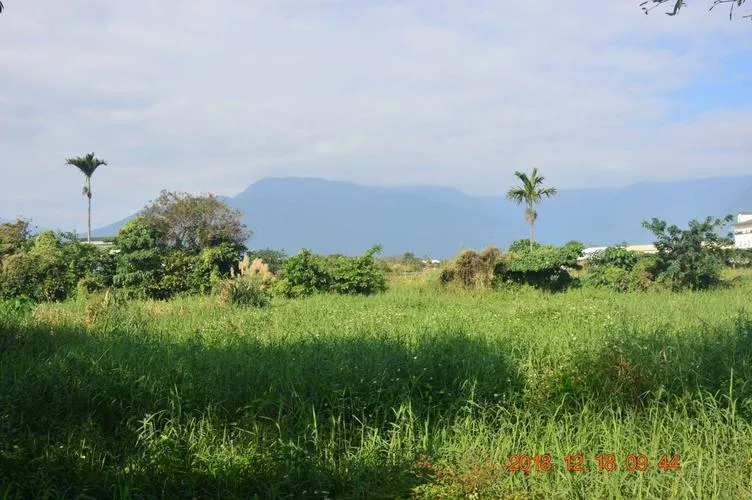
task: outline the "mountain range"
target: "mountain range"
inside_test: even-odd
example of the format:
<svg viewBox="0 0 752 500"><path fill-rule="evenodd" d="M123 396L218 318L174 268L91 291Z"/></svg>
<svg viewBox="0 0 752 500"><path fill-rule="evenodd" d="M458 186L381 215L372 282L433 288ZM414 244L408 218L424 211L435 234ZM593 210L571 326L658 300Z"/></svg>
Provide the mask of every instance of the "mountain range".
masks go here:
<svg viewBox="0 0 752 500"><path fill-rule="evenodd" d="M501 197L471 196L457 189L442 187L379 187L313 178L264 178L233 197L223 198L229 205L242 211L244 221L254 232L248 247L284 249L290 255L305 247L319 253L359 254L376 243L384 245L383 255L399 255L407 251L436 258L448 258L464 248L481 248L491 244L505 248L514 240L528 237L528 227L523 218L523 209ZM653 236L641 226L641 221L656 217L684 227L690 219L701 219L709 215L720 216L752 208L752 175L662 182L645 182L623 187L564 189L538 206L539 218L535 225L536 240L543 243L562 244L572 240L582 241L586 246L653 242ZM112 235L134 215L93 232L95 236Z"/></svg>

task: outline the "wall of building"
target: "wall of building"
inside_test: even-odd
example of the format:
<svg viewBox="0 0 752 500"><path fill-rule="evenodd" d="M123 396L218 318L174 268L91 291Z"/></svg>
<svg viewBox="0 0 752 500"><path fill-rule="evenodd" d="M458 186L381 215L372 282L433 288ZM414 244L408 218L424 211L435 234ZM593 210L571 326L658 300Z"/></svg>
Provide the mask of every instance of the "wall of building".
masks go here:
<svg viewBox="0 0 752 500"><path fill-rule="evenodd" d="M741 234L737 233L734 235L735 243L735 248L748 248L746 249L752 248L752 230L748 229L747 228L747 232Z"/></svg>
<svg viewBox="0 0 752 500"><path fill-rule="evenodd" d="M739 213L737 216L737 223L740 223L752 220L752 212L746 212L744 213Z"/></svg>

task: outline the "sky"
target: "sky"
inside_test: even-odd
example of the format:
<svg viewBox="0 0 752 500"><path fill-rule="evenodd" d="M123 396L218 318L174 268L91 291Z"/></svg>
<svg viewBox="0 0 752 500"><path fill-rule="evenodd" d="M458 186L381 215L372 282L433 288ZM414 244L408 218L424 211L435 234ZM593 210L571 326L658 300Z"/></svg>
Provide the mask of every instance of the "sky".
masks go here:
<svg viewBox="0 0 752 500"><path fill-rule="evenodd" d="M622 185L646 181L749 174L752 149L752 22L728 18L727 11L706 12L711 0L690 2L675 18L664 15L659 8L646 17L635 0L596 2L456 0L134 0L113 3L97 0L7 0L0 18L0 217L10 219L22 214L41 226L83 230L87 205L81 194L83 176L64 159L93 152L110 163L93 174L93 227L103 226L139 210L162 189L234 195L255 181L272 176L307 176L381 185L448 185L476 195L502 195L514 182L513 171L537 168L559 189Z"/></svg>

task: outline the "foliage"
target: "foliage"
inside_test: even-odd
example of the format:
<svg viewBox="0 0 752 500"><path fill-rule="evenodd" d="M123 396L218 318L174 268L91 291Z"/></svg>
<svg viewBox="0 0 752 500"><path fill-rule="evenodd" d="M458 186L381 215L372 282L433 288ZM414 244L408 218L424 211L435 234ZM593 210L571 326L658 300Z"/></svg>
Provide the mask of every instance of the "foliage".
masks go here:
<svg viewBox="0 0 752 500"><path fill-rule="evenodd" d="M154 228L159 237L159 245L165 248L183 250L196 255L204 249L225 244L234 248L237 253L245 251L245 241L253 234L241 221L241 212L230 207L213 195L194 195L163 190L158 198L145 207L140 216L146 224Z"/></svg>
<svg viewBox="0 0 752 500"><path fill-rule="evenodd" d="M373 257L383 249L380 245L375 245L359 257L348 257L340 256L336 258L332 272L330 290L342 294L357 294L368 295L385 291L387 287L385 271Z"/></svg>
<svg viewBox="0 0 752 500"><path fill-rule="evenodd" d="M719 284L726 246L732 244L730 239L717 233L720 229L734 219L729 215L723 218L708 217L702 222L694 220L690 221L687 229L681 229L675 225L668 225L665 221L654 218L650 221L644 221L643 226L651 231L657 238L655 243L660 261L660 280L673 289L707 289Z"/></svg>
<svg viewBox="0 0 752 500"><path fill-rule="evenodd" d="M9 255L23 251L28 249L29 243L31 238L30 223L28 220L19 218L14 222L8 222L0 224L0 263L3 257Z"/></svg>
<svg viewBox="0 0 752 500"><path fill-rule="evenodd" d="M503 281L531 285L536 287L554 291L562 290L572 283L571 276L569 270L579 268L577 260L585 247L581 242L572 241L561 247L555 247L549 245L523 252L510 253L504 268L497 268L499 276Z"/></svg>
<svg viewBox="0 0 752 500"><path fill-rule="evenodd" d="M194 260L192 275L193 290L199 293L208 293L221 281L230 276L239 258L239 254L237 249L234 245L227 243L221 243L216 246L203 249Z"/></svg>
<svg viewBox="0 0 752 500"><path fill-rule="evenodd" d="M159 244L163 237L158 228L151 225L144 219L139 217L126 223L120 230L115 239L115 245L118 250L116 273L113 278L113 285L126 289L131 295L144 298L166 298L161 288L164 249Z"/></svg>
<svg viewBox="0 0 752 500"><path fill-rule="evenodd" d="M588 259L582 281L586 286L602 287L621 292L633 291L637 290L644 291L652 287L656 277L657 260L642 256L639 252L627 250L624 246L613 246L595 253Z"/></svg>
<svg viewBox="0 0 752 500"><path fill-rule="evenodd" d="M441 272L439 279L441 284L455 284L464 287L470 287L489 288L496 284L496 273L502 256L501 252L498 248L489 246L479 253L473 250L464 250L453 259Z"/></svg>
<svg viewBox="0 0 752 500"><path fill-rule="evenodd" d="M640 252L628 250L622 246L613 246L594 253L588 260L588 268L598 266L613 266L628 272L632 270L639 260L641 256Z"/></svg>
<svg viewBox="0 0 752 500"><path fill-rule="evenodd" d="M78 292L80 284L83 289L96 289L110 285L113 269L113 261L107 253L90 245L81 244L73 235L64 233L60 234L47 231L33 237L14 245L13 253L7 254L0 264L0 297L8 298L21 295L27 296L39 301L56 301L63 300Z"/></svg>
<svg viewBox="0 0 752 500"><path fill-rule="evenodd" d="M320 256L313 254L309 249L303 249L297 255L290 257L285 261L282 272L282 277L277 286L277 292L288 298L308 296L318 292L328 291L331 285L332 275L326 270L324 261Z"/></svg>
<svg viewBox="0 0 752 500"><path fill-rule="evenodd" d="M733 248L728 250L725 254L725 261L728 266L735 268L739 267L744 268L752 267L752 249Z"/></svg>
<svg viewBox="0 0 752 500"><path fill-rule="evenodd" d="M513 241L508 250L511 253L518 253L525 252L529 251L531 247L529 239L518 239ZM541 248L541 244L537 242L533 242L532 247L533 249L537 249Z"/></svg>
<svg viewBox="0 0 752 500"><path fill-rule="evenodd" d="M267 248L263 249L250 250L246 253L251 260L260 259L267 265L270 272L274 274L279 273L282 269L287 256L284 250L278 250Z"/></svg>
<svg viewBox="0 0 752 500"><path fill-rule="evenodd" d="M557 192L556 188L543 188L542 185L546 178L538 174L537 168L534 168L529 176L525 173L516 170L514 174L521 182L521 186L510 188L506 198L519 204L525 204L526 208L524 214L525 219L530 226L529 248L532 252L534 241L534 225L538 216L534 206L538 204L545 198L549 198L555 195Z"/></svg>

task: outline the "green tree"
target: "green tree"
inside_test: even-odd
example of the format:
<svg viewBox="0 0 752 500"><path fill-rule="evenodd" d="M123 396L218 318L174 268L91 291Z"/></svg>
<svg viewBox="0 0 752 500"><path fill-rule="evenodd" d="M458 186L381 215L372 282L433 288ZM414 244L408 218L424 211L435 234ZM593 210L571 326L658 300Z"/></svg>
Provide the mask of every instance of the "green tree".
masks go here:
<svg viewBox="0 0 752 500"><path fill-rule="evenodd" d="M88 201L87 239L87 243L91 241L91 200L92 196L91 181L91 177L99 166L107 165L106 161L96 158L93 152L86 155L67 159L66 160L66 164L78 168L84 175L86 180L82 193L87 197Z"/></svg>
<svg viewBox="0 0 752 500"><path fill-rule="evenodd" d="M217 246L224 243L232 245L240 255L246 250L245 242L253 234L241 221L241 212L230 207L212 194L194 195L163 190L157 199L153 200L142 212L140 216L145 223L157 230L160 235L160 244L166 248L186 251L192 254L197 254L206 248Z"/></svg>
<svg viewBox="0 0 752 500"><path fill-rule="evenodd" d="M22 251L25 247L29 245L31 233L30 226L30 222L24 219L18 219L14 222L8 222L0 224L0 262L6 256Z"/></svg>
<svg viewBox="0 0 752 500"><path fill-rule="evenodd" d="M674 289L706 289L715 286L720 280L720 275L727 247L731 244L731 239L718 233L720 229L734 219L730 214L723 218L708 217L702 222L691 220L684 231L675 225L669 225L663 220L654 218L650 221L644 221L642 225L653 233L658 238L655 242L661 264L661 278Z"/></svg>
<svg viewBox="0 0 752 500"><path fill-rule="evenodd" d="M162 279L163 259L164 249L158 245L162 235L140 217L127 222L119 231L115 239L115 245L118 250L116 272L113 278L114 285L128 290L132 295L141 298L162 298L160 283Z"/></svg>
<svg viewBox="0 0 752 500"><path fill-rule="evenodd" d="M538 215L535 209L535 205L541 202L543 198L548 198L554 196L557 192L556 188L542 188L545 177L538 175L537 168L533 168L530 176L520 171L515 171L514 175L522 182L521 186L511 188L506 195L508 199L517 203L526 205L524 216L530 227L530 250L533 251L534 239L534 225Z"/></svg>
<svg viewBox="0 0 752 500"><path fill-rule="evenodd" d="M682 7L686 6L685 0L646 0L639 4L644 13L647 14L655 8L665 4L668 4L671 10L666 12L666 15L673 16L678 14ZM729 4L729 19L733 19L734 9L736 7L740 7L744 4L746 0L711 0L709 10L712 10L716 7L722 4ZM745 15L744 18L752 18L752 15Z"/></svg>

